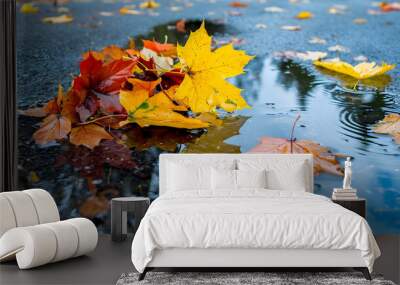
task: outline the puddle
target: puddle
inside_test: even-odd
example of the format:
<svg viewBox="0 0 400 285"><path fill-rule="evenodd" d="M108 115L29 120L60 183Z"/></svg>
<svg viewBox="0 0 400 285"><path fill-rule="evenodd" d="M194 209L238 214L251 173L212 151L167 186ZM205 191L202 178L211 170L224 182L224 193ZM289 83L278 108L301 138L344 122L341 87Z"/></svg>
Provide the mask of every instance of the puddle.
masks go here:
<svg viewBox="0 0 400 285"><path fill-rule="evenodd" d="M135 128L119 135L124 137L130 149L122 149L115 145L102 145L102 151L92 152L68 145L58 145L48 148L40 148L31 142L32 127L38 120L24 117L20 119L19 149L21 158L19 176L20 188L41 187L49 190L57 201L63 219L83 215L90 217L98 226L100 231L109 231L109 201L112 197L138 195L156 198L158 189L158 155L163 152L247 152L258 144L262 136L288 138L293 121L298 114L302 116L295 130L295 138L311 140L329 148L332 152L345 154L354 157L354 187L358 189L360 195L368 200L367 218L375 233L400 233L400 147L394 143L390 136L378 135L372 132L372 126L390 112L400 113L399 97L384 90L390 83L390 77L385 77L379 82L370 81L353 88L355 83L350 79L317 70L309 65L286 60L256 58L248 67L248 73L235 79L234 83L244 90L244 96L252 108L225 117L225 129L210 129L206 132L178 130L159 127ZM174 21L166 24L157 26L148 34L135 37L139 43L142 38L164 41L167 34L168 41L184 43L188 34L176 32ZM315 193L329 196L333 188L341 185L342 177L324 173L315 177ZM213 35L230 35L234 30L218 22L206 22L207 30ZM200 20L186 22L187 30L194 30L202 24ZM123 159L125 167L121 167L119 159ZM108 155L110 149L114 151Z"/></svg>

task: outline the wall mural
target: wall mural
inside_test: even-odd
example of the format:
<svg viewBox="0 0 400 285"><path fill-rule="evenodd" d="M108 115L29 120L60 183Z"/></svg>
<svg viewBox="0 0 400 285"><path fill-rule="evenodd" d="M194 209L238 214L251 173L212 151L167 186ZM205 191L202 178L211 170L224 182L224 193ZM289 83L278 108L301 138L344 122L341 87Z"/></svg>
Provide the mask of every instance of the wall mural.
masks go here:
<svg viewBox="0 0 400 285"><path fill-rule="evenodd" d="M48 190L56 200L63 218L82 216L91 218L101 231L109 231L109 202L112 197L139 195L155 199L158 194L158 157L160 153L233 153L254 152L277 153L313 153L315 162L315 193L330 196L333 188L341 186L344 157L351 156L353 160L353 187L358 188L358 195L368 199L367 217L375 233L400 233L400 182L399 133L393 127L400 122L398 97L388 89L392 78L384 73L393 67L385 64L368 78L357 78L357 74L345 74L331 61L320 67L302 59L317 59L325 56L298 52L247 52L246 36L224 20L212 17L204 22L200 20L180 19L153 24L144 21L143 27L150 27L145 35L137 27L134 34L125 34L128 29L103 35L98 39L93 33L100 29L104 33L118 30L108 19L118 12L110 12L106 3L83 3L66 1L67 6L51 6L44 1L33 6L20 6L18 17L18 45L19 153L19 189L38 187ZM141 15L154 16L160 8L156 2L149 1L140 8L121 5L118 17ZM41 17L64 8L65 15L39 21ZM96 16L81 16L92 9L96 10ZM81 18L74 21L71 10ZM104 28L102 21L106 21L111 27ZM57 21L65 25L49 25ZM174 18L170 10L167 19ZM80 37L92 40L83 42Z"/></svg>

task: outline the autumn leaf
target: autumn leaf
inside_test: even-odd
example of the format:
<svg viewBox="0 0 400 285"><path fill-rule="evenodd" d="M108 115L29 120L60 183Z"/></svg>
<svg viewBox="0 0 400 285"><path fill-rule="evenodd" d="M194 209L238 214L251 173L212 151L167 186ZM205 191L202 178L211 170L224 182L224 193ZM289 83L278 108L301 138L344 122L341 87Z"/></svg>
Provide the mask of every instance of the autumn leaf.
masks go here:
<svg viewBox="0 0 400 285"><path fill-rule="evenodd" d="M115 94L107 95L100 94L96 94L97 98L98 98L99 106L103 114L104 113L105 114L122 113L124 110L122 106L119 101L119 95Z"/></svg>
<svg viewBox="0 0 400 285"><path fill-rule="evenodd" d="M248 4L243 2L237 1L233 1L229 3L229 6L236 8L244 8L248 7Z"/></svg>
<svg viewBox="0 0 400 285"><path fill-rule="evenodd" d="M301 154L304 153L308 153L313 154L314 160L314 173L317 174L321 172L325 172L337 175L341 175L343 174L339 163L336 158L335 154L332 154L327 147L323 147L318 143L308 140L294 140L292 141L285 138L266 137L262 137L260 144L251 149L249 152L254 153L275 153L284 154L297 153Z"/></svg>
<svg viewBox="0 0 400 285"><path fill-rule="evenodd" d="M71 131L70 138L70 142L75 145L82 145L92 149L98 145L103 139L108 140L114 139L103 127L96 124L92 123L91 124L87 124L74 127Z"/></svg>
<svg viewBox="0 0 400 285"><path fill-rule="evenodd" d="M25 116L32 117L36 117L41 118L47 116L48 113L46 112L44 107L36 107L25 110L20 110L19 109L18 114Z"/></svg>
<svg viewBox="0 0 400 285"><path fill-rule="evenodd" d="M381 2L380 5L380 7L381 11L385 12L400 11L400 2L395 2L389 3L385 2Z"/></svg>
<svg viewBox="0 0 400 285"><path fill-rule="evenodd" d="M54 114L51 114L43 120L39 130L36 131L33 135L34 140L38 144L44 145L57 140L63 139L67 137L71 130L71 123L69 119L65 117Z"/></svg>
<svg viewBox="0 0 400 285"><path fill-rule="evenodd" d="M155 95L153 95L155 87L160 83L160 80L152 81L144 81L137 79L131 79L127 80L133 85L133 90L121 90L120 95L120 102L127 111L128 113L128 119L126 122L122 122L121 125L128 123L136 123L143 128L151 125L158 126L166 126L178 128L195 129L208 127L208 124L200 120L186 117L174 111L178 106L175 109L175 105L164 92L160 92Z"/></svg>
<svg viewBox="0 0 400 285"><path fill-rule="evenodd" d="M214 51L211 51L211 38L207 33L204 22L197 31L191 33L184 47L177 45L178 56L182 64L182 69L185 74L184 80L178 88L174 98L179 101L185 101L193 112L206 112L213 111L216 107L220 107L229 112L248 107L247 103L240 95L241 90L224 79L238 75L243 73L243 68L253 57L248 55L243 51L236 51L231 44L221 47Z"/></svg>
<svg viewBox="0 0 400 285"><path fill-rule="evenodd" d="M239 134L239 130L244 124L247 121L248 117L238 116L230 116L222 119L222 125L215 125L208 128L206 133L205 133L198 138L193 141L195 142L188 143L186 147L183 152L190 153L240 153L240 146L235 145L224 142L229 138Z"/></svg>
<svg viewBox="0 0 400 285"><path fill-rule="evenodd" d="M285 26L281 26L282 31L283 30L292 31L297 31L301 30L301 27L300 26L292 25L283 25Z"/></svg>
<svg viewBox="0 0 400 285"><path fill-rule="evenodd" d="M382 90L391 83L392 80L390 76L386 74L361 80L355 78L343 73L339 73L328 69L322 68L318 68L321 73L325 75L333 78L339 81L341 85L349 89L353 89L358 85L362 85L367 87L374 88L381 90Z"/></svg>
<svg viewBox="0 0 400 285"><path fill-rule="evenodd" d="M182 20L177 21L175 27L176 25L176 28L177 32L182 33L186 33L186 23L185 19L180 19Z"/></svg>
<svg viewBox="0 0 400 285"><path fill-rule="evenodd" d="M384 119L379 122L374 126L373 131L376 133L384 134L388 134L392 136L397 144L400 144L400 114L399 114L392 113L385 116Z"/></svg>
<svg viewBox="0 0 400 285"><path fill-rule="evenodd" d="M296 18L302 20L309 19L313 17L313 14L311 12L307 11L303 11L299 12L296 16Z"/></svg>
<svg viewBox="0 0 400 285"><path fill-rule="evenodd" d="M50 17L46 17L41 20L45 23L54 24L59 24L68 23L73 21L73 17L68 15L64 15L66 14L58 16Z"/></svg>
<svg viewBox="0 0 400 285"><path fill-rule="evenodd" d="M155 1L151 0L149 0L147 1L142 2L139 6L141 9L154 9L159 7L161 5Z"/></svg>
<svg viewBox="0 0 400 285"><path fill-rule="evenodd" d="M331 70L335 72L346 74L359 80L361 80L381 75L393 69L394 69L395 65L391 65L384 63L380 66L377 66L375 62L366 62L358 64L355 67L346 62L340 61L314 61L314 65Z"/></svg>
<svg viewBox="0 0 400 285"><path fill-rule="evenodd" d="M119 12L121 13L119 14L126 15L140 15L143 13L140 11L136 10L134 5L128 5L130 6L125 6L121 8L120 8Z"/></svg>
<svg viewBox="0 0 400 285"><path fill-rule="evenodd" d="M121 60L126 54L125 50L115 45L111 45L104 48L100 51L90 51L83 54L82 56L84 60L88 58L90 54L97 60L102 61L105 63L109 63L112 61L117 60Z"/></svg>
<svg viewBox="0 0 400 285"><path fill-rule="evenodd" d="M39 12L39 8L37 7L32 3L26 3L22 4L22 5L20 9L20 12L26 14L33 14Z"/></svg>
<svg viewBox="0 0 400 285"><path fill-rule="evenodd" d="M135 60L116 60L104 65L102 61L97 59L90 53L85 60L80 63L80 76L76 77L73 82L73 88L78 91L86 90L94 90L97 92L104 94L118 94L122 84L131 74L132 68L136 65L137 61Z"/></svg>
<svg viewBox="0 0 400 285"><path fill-rule="evenodd" d="M167 57L176 56L177 51L176 46L176 45L168 43L160 43L156 41L147 40L143 40L143 44L144 48L150 49L160 55L166 56Z"/></svg>

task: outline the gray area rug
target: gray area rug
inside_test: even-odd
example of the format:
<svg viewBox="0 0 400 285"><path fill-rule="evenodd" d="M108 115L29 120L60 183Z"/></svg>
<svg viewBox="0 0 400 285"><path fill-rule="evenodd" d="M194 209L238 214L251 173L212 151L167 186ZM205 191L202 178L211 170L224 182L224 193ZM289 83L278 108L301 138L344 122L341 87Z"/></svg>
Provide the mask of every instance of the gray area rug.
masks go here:
<svg viewBox="0 0 400 285"><path fill-rule="evenodd" d="M122 274L116 285L134 285L138 284L142 285L151 284L163 285L164 284L179 285L194 284L233 285L237 284L244 285L248 284L287 285L307 284L342 285L356 285L360 284L377 285L396 285L392 281L384 280L382 276L378 275L373 275L373 281L366 280L360 272L321 272L317 273L307 272L233 272L148 272L144 280L138 282L138 273L134 273Z"/></svg>

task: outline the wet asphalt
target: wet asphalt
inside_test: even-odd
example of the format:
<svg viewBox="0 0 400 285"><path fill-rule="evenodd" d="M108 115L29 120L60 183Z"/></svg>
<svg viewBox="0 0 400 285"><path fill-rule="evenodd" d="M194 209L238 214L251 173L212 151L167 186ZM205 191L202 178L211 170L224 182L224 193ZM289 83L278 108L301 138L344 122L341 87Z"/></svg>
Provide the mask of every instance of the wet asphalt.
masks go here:
<svg viewBox="0 0 400 285"><path fill-rule="evenodd" d="M276 51L294 50L301 51L327 51L330 46L341 45L349 49L348 53L329 52L329 57L338 57L352 63L355 56L362 55L373 61L400 64L400 12L395 12L373 15L368 13L368 9L379 10L372 1L359 0L347 1L340 0L308 1L300 0L296 3L275 0L257 1L247 1L250 5L246 8L233 8L228 5L230 1L217 0L213 1L175 1L159 0L160 7L151 12L147 11L142 15L119 15L119 8L129 4L136 4L140 1L123 2L95 1L80 0L67 3L61 7L67 7L74 18L73 23L53 25L42 23L41 19L46 16L60 15L51 4L37 4L41 11L36 14L24 14L17 12L17 89L20 108L44 102L55 95L58 81L68 88L73 76L79 72L79 62L81 54L88 50L96 50L111 44L126 46L130 37L148 33L156 25L181 19L200 19L223 20L231 31L231 35L217 35L218 39L236 37L244 41L239 47L258 57L268 56ZM392 82L387 88L389 92L400 93L400 65L391 72ZM314 17L308 20L295 20L295 15L304 9L313 13ZM328 9L334 5L346 5L347 7L343 14L329 14ZM309 44L308 40L315 35L328 41L326 45ZM278 6L286 10L282 13L265 13L264 7ZM283 25L301 25L301 31L285 31L279 28ZM364 24L353 24L354 18L363 18L368 21ZM102 16L99 12L112 12L112 16ZM172 11L170 7L182 7L182 11ZM313 68L310 63L308 68Z"/></svg>

